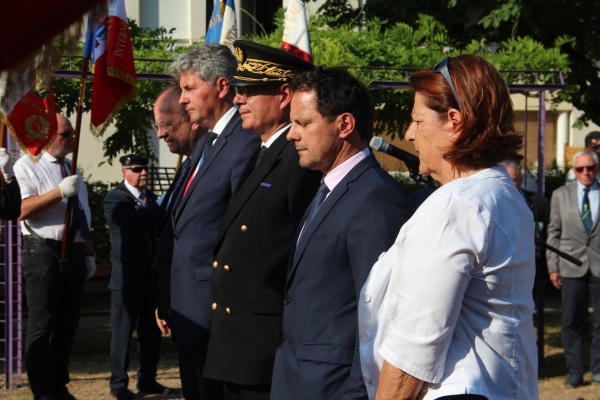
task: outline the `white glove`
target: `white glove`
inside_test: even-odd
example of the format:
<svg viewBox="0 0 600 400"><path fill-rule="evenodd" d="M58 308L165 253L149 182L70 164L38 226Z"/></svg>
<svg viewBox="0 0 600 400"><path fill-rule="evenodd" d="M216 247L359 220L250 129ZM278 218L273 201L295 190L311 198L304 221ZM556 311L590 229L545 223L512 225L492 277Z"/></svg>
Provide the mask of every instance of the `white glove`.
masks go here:
<svg viewBox="0 0 600 400"><path fill-rule="evenodd" d="M80 180L78 175L73 175L65 178L58 185L61 191L61 195L63 199L69 197L71 197L79 193L80 189Z"/></svg>
<svg viewBox="0 0 600 400"><path fill-rule="evenodd" d="M87 272L86 279L88 279L92 278L95 274L96 270L96 266L95 257L92 255L86 255L85 258L86 268Z"/></svg>
<svg viewBox="0 0 600 400"><path fill-rule="evenodd" d="M13 165L10 154L5 148L0 148L0 169L4 178L10 178L14 177Z"/></svg>

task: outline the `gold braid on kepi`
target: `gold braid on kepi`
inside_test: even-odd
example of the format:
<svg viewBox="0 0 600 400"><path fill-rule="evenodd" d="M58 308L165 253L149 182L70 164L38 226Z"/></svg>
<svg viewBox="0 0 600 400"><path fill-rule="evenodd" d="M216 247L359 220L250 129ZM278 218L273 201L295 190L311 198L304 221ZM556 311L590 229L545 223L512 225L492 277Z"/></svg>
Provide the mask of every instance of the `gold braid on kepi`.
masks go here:
<svg viewBox="0 0 600 400"><path fill-rule="evenodd" d="M235 49L235 55L238 62L237 70L233 78L229 83L230 86L250 86L272 84L282 84L287 82L300 72L314 68L314 65L284 50L262 45L254 42L242 40L237 40L232 43Z"/></svg>

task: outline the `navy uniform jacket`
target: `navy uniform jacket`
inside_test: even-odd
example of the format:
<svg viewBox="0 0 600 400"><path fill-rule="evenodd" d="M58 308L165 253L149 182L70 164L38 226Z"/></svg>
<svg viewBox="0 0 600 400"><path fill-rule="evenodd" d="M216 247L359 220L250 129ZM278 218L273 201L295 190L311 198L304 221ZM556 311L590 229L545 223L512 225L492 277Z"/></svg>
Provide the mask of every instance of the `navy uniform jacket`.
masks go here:
<svg viewBox="0 0 600 400"><path fill-rule="evenodd" d="M191 184L185 197L182 197L187 181L183 185L184 189L177 196L171 214L173 228L174 242L171 272L171 318L173 338L178 345L189 348L199 349L206 348L211 328L212 299L210 286L212 271L212 255L222 218L229 205L232 194L241 176L245 166L260 145L260 139L258 135L242 128L241 118L237 112L232 118L214 143L210 152L205 158ZM206 135L197 142L192 155L191 174L194 170L202 156Z"/></svg>
<svg viewBox="0 0 600 400"><path fill-rule="evenodd" d="M112 290L134 291L143 290L150 288L149 279L150 256L154 239L153 224L154 217L158 209L156 202L156 196L150 190L145 190L147 198L145 207L141 206L138 199L129 191L122 181L118 187L108 192L104 200L104 214L109 228L111 243L111 268L110 279L108 288Z"/></svg>
<svg viewBox="0 0 600 400"><path fill-rule="evenodd" d="M213 323L204 376L208 378L240 384L256 385L265 384L271 381L274 360L280 329L287 261L294 232L316 192L322 177L321 173L300 167L298 154L294 144L286 140L286 132L276 139L263 156L259 164L236 193L221 225L215 250L215 257L212 279L212 291L214 299Z"/></svg>
<svg viewBox="0 0 600 400"><path fill-rule="evenodd" d="M402 225L410 217L410 209L404 193L398 183L381 168L374 156L370 155L355 166L330 193L309 225L304 227L304 231L289 262L284 304L282 336L276 355L271 396L275 400L306 399L368 399L361 371L358 337L357 301L361 289L378 257L392 245Z"/></svg>

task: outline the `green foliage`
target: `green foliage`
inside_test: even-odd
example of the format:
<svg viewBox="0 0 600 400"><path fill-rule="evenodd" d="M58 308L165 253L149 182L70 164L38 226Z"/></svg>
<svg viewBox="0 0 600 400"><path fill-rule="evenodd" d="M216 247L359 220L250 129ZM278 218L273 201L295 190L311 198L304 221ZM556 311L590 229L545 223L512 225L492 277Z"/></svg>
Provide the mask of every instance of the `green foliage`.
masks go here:
<svg viewBox="0 0 600 400"><path fill-rule="evenodd" d="M432 16L419 14L414 25L398 22L391 24L375 16L367 21L363 29L357 29L356 21L351 24L341 24L340 19L327 14L310 17L309 24L314 63L320 65L346 67L367 85L376 80L390 80L390 73L394 81L406 81L409 73L389 70L396 67L411 68L425 68L434 66L445 55L477 54L489 60L499 69L558 70L568 72L568 56L560 51L560 46L570 41L567 36L555 47L546 47L529 37L509 39L502 43L499 51L485 50L486 39L472 40L460 48L454 42L445 25ZM405 91L370 89L371 99L376 108L374 134L403 137L404 130L409 122L413 101L412 93ZM248 37L250 39L269 46L279 47L283 31L283 10L279 10L274 21L276 28L272 33ZM551 76L535 76L523 77L518 74L506 74L508 81L527 80L539 82L550 80ZM389 69L360 69L355 67L384 67Z"/></svg>
<svg viewBox="0 0 600 400"><path fill-rule="evenodd" d="M569 70L564 70L566 87L558 93L556 100L569 102L585 113L575 125L581 127L591 121L600 124L600 43L598 32L600 9L600 1L549 0L542 2L535 0L480 0L476 2L468 0L449 0L442 2L435 0L421 0L417 2L413 0L367 0L365 10L367 20L378 18L384 21L384 29L388 29L398 23L406 24L416 29L420 19L420 14L431 15L447 29L449 39L447 46L464 51L472 41L489 43L503 47L510 39L519 41L528 38L546 49L556 48L568 58ZM341 23L349 23L345 15L353 15L359 11L351 7L348 1L340 0L327 0L320 9L332 16L339 15ZM510 58L515 65L528 62L539 55L523 53ZM517 69L508 62L507 67L511 69Z"/></svg>
<svg viewBox="0 0 600 400"><path fill-rule="evenodd" d="M153 119L153 107L156 96L170 82L144 81L138 81L138 94L135 99L126 104L117 115L114 122L115 130L105 138L103 148L106 161L112 165L112 160L120 153L135 153L145 155L155 161L155 151L149 138L149 134L153 134L150 125ZM176 47L176 41L171 38L172 30L168 31L163 27L155 29L144 29L139 27L134 20L129 19L129 23L136 64L137 72L164 74L171 60L179 53L187 48L182 46ZM76 111L80 90L80 80L63 78L57 78L55 81L57 109L64 113L72 113ZM86 87L85 101L83 111L90 111L92 81L88 80ZM139 59L165 59L167 63L147 62ZM73 69L81 69L82 60L73 61ZM83 54L83 43L80 43L80 54ZM67 63L66 59L63 64Z"/></svg>
<svg viewBox="0 0 600 400"><path fill-rule="evenodd" d="M91 230L92 242L93 242L96 255L96 260L97 264L106 264L110 263L111 253L110 237L103 211L104 210L103 203L105 197L108 191L118 185L118 182L113 182L110 186L100 181L92 181L90 176L86 182L90 209L92 213Z"/></svg>

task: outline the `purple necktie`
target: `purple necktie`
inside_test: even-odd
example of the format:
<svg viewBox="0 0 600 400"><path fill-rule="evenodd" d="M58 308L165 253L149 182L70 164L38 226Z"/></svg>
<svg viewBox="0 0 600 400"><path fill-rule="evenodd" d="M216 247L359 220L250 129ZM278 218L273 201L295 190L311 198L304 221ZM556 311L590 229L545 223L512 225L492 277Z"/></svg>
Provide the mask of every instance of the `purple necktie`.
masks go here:
<svg viewBox="0 0 600 400"><path fill-rule="evenodd" d="M78 231L82 239L86 241L89 241L91 237L89 228L87 223L87 219L81 203L78 198L78 195L74 195L74 200L77 205L75 209L77 213L78 225ZM63 178L69 177L69 173L67 169L66 164L63 159L57 159L56 162L61 168L61 174Z"/></svg>

